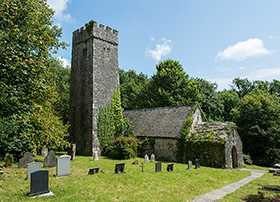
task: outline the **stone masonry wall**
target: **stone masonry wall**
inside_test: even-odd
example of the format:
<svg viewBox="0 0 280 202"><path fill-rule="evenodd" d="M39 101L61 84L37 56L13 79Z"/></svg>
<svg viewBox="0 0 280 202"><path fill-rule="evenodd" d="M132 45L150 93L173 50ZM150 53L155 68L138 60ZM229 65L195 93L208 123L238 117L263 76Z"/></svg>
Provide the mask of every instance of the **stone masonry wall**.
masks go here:
<svg viewBox="0 0 280 202"><path fill-rule="evenodd" d="M178 140L176 139L158 138L156 138L155 141L154 150L156 158L156 160L166 161L177 162L176 156L177 150L177 144Z"/></svg>
<svg viewBox="0 0 280 202"><path fill-rule="evenodd" d="M77 154L86 155L92 155L96 151L100 152L99 149L99 143L97 133L97 124L99 109L101 107L106 107L111 101L111 97L115 89L119 84L118 50L118 30L112 30L108 25L105 29L101 23L98 27L95 21L91 30L87 30L83 27L73 32L72 51L71 77L70 92L70 134L72 142L76 143Z"/></svg>

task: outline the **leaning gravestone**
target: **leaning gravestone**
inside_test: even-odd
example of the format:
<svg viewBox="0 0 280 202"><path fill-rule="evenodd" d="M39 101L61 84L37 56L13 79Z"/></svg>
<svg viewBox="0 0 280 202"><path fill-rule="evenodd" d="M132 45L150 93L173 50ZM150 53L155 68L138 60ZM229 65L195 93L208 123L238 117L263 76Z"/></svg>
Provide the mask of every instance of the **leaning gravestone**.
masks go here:
<svg viewBox="0 0 280 202"><path fill-rule="evenodd" d="M56 165L56 159L57 159L55 155L55 153L52 149L45 158L44 161L44 166L43 166L44 168L51 167L55 167Z"/></svg>
<svg viewBox="0 0 280 202"><path fill-rule="evenodd" d="M161 162L156 162L155 165L155 172L161 172Z"/></svg>
<svg viewBox="0 0 280 202"><path fill-rule="evenodd" d="M30 152L26 152L23 157L19 160L18 167L19 168L27 168L27 164L33 162L34 160L32 158L32 154Z"/></svg>
<svg viewBox="0 0 280 202"><path fill-rule="evenodd" d="M192 161L188 161L188 170L191 170L192 168Z"/></svg>
<svg viewBox="0 0 280 202"><path fill-rule="evenodd" d="M149 158L147 154L145 156L145 163L148 163L149 162Z"/></svg>
<svg viewBox="0 0 280 202"><path fill-rule="evenodd" d="M70 161L71 157L67 155L62 155L57 158L57 172L56 176L58 177L60 176L64 176L71 175L70 168Z"/></svg>
<svg viewBox="0 0 280 202"><path fill-rule="evenodd" d="M42 147L41 156L47 156L48 154L48 148L45 146Z"/></svg>
<svg viewBox="0 0 280 202"><path fill-rule="evenodd" d="M200 169L200 161L201 160L197 159L195 161L195 169Z"/></svg>
<svg viewBox="0 0 280 202"><path fill-rule="evenodd" d="M155 155L153 154L151 154L151 162L155 162Z"/></svg>
<svg viewBox="0 0 280 202"><path fill-rule="evenodd" d="M49 171L47 170L41 170L31 173L30 187L30 196L34 196L42 194L49 193L50 192L49 187Z"/></svg>
<svg viewBox="0 0 280 202"><path fill-rule="evenodd" d="M124 174L127 172L124 171L125 165L125 163L117 163L115 166L115 174Z"/></svg>
<svg viewBox="0 0 280 202"><path fill-rule="evenodd" d="M31 173L41 170L41 162L32 162L33 163L29 163L27 166L27 179L30 179L31 175Z"/></svg>

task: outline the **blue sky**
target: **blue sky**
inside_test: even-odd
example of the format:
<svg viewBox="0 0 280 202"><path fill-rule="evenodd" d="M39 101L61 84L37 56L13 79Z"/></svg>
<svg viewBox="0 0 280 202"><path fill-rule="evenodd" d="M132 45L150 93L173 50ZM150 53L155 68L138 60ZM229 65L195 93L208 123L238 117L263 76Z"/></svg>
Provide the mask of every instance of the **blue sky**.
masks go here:
<svg viewBox="0 0 280 202"><path fill-rule="evenodd" d="M48 0L49 5L56 11L54 22L63 28L63 35L61 39L71 45L65 50L60 50L56 56L63 59L65 65L71 61L71 52L72 32L83 26L90 20L94 20L119 31L119 67L125 70L134 70L138 73L142 72L150 76L156 73L156 65L162 60L169 59L178 60L190 77L199 77L218 84L218 90L229 89L232 81L235 77L247 78L251 80L264 80L271 81L275 79L280 80L280 0L174 0L105 0L101 1L91 0Z"/></svg>

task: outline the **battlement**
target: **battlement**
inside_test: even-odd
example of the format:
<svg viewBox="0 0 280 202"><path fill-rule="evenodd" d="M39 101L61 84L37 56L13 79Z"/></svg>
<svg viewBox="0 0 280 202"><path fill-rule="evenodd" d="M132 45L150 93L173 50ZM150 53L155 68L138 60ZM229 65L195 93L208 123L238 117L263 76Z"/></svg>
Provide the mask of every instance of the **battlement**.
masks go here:
<svg viewBox="0 0 280 202"><path fill-rule="evenodd" d="M92 38L101 40L113 44L118 45L118 34L119 32L115 29L112 30L112 28L108 26L105 27L103 24L99 24L99 26L98 27L98 23L94 21L90 21L89 23L73 32L73 44L78 44L86 41Z"/></svg>

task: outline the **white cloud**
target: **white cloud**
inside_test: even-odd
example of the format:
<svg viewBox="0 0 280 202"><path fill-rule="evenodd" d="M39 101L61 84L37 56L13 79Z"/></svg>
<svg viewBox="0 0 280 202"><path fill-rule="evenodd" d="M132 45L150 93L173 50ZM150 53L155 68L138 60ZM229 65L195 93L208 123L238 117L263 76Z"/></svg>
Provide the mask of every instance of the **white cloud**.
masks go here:
<svg viewBox="0 0 280 202"><path fill-rule="evenodd" d="M63 67L65 67L69 66L70 68L71 65L69 60L60 56L58 57L57 57L60 62L61 63Z"/></svg>
<svg viewBox="0 0 280 202"><path fill-rule="evenodd" d="M232 70L232 68L222 67L216 67L216 70L224 73L229 72L233 71Z"/></svg>
<svg viewBox="0 0 280 202"><path fill-rule="evenodd" d="M74 20L70 14L65 12L67 9L67 4L70 3L71 0L47 0L48 5L54 10L55 10L55 14L54 16L57 20L62 21L69 22L73 22Z"/></svg>
<svg viewBox="0 0 280 202"><path fill-rule="evenodd" d="M279 80L280 76L280 68L266 68L264 69L257 70L255 71L250 73L247 77L249 80L271 80L275 79Z"/></svg>
<svg viewBox="0 0 280 202"><path fill-rule="evenodd" d="M162 56L165 56L169 54L172 50L172 41L164 38L163 38L160 40L161 44L156 44L154 49L147 48L145 54L146 55L150 56L156 60L156 61L160 61ZM154 41L154 38L152 37L149 39L152 41Z"/></svg>
<svg viewBox="0 0 280 202"><path fill-rule="evenodd" d="M235 45L227 47L224 51L218 53L216 57L216 60L231 60L242 61L250 57L260 56L265 55L271 54L273 51L268 50L265 48L262 40L257 38L252 38L245 41L236 43Z"/></svg>

